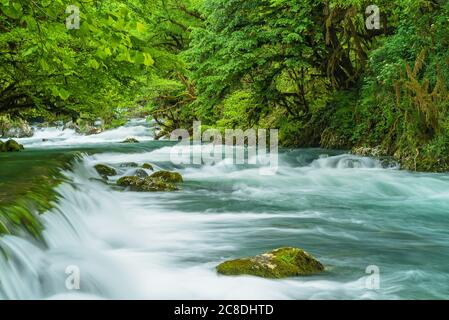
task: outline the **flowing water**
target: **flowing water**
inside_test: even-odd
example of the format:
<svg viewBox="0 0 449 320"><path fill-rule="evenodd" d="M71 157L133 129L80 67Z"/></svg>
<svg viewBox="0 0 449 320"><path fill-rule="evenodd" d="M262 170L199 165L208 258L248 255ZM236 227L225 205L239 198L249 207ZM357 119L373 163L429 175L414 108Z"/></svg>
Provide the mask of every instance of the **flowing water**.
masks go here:
<svg viewBox="0 0 449 320"><path fill-rule="evenodd" d="M3 236L0 242L8 257L0 256L0 298L7 299L324 299L449 299L449 176L442 174L419 174L383 167L378 161L324 150L283 150L279 156L279 168L275 176L262 176L256 166L234 166L225 161L211 166L175 166L169 160L173 143L152 140L150 130L143 123L135 122L128 126L93 136L80 136L69 130L43 129L32 138L20 140L31 153L46 150L90 150L66 175L70 180L57 188L60 198L54 209L42 215L44 243L12 236ZM326 265L326 272L317 276L276 280L269 280L252 277L226 277L217 275L214 268L223 260L254 255L283 246L302 247ZM130 162L143 163L150 162L158 169L177 170L186 179L181 191L172 193L142 193L126 192L99 181L93 165L102 163L114 166L121 175L132 174L135 169L122 165ZM68 290L66 286L68 266L79 268L81 281L79 290ZM376 266L380 272L380 288L367 287L368 266ZM128 136L136 136L142 143L134 145L118 144Z"/></svg>

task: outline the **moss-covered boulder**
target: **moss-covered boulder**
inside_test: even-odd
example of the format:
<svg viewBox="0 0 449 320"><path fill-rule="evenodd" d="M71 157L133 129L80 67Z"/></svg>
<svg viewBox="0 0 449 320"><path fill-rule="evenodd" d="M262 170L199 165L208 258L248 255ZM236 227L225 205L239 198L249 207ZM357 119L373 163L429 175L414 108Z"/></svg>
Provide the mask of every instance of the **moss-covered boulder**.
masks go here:
<svg viewBox="0 0 449 320"><path fill-rule="evenodd" d="M117 180L117 185L123 187L130 187L134 189L139 189L140 186L142 182L142 179L136 176L126 176Z"/></svg>
<svg viewBox="0 0 449 320"><path fill-rule="evenodd" d="M230 276L243 275L250 275L259 277L276 279L299 276L304 276L316 274L324 271L324 266L312 256L303 250L298 248L282 248L250 258L237 259L225 262L217 266L217 273Z"/></svg>
<svg viewBox="0 0 449 320"><path fill-rule="evenodd" d="M142 166L143 169L145 169L149 170L154 171L154 169L152 165L148 163L144 163Z"/></svg>
<svg viewBox="0 0 449 320"><path fill-rule="evenodd" d="M149 177L154 178L161 179L161 180L172 183L182 183L183 181L182 175L176 172L164 171L159 171L154 173Z"/></svg>
<svg viewBox="0 0 449 320"><path fill-rule="evenodd" d="M106 165L100 164L99 164L94 167L96 171L97 171L99 175L105 178L110 177L108 176L113 176L117 175L117 173L115 169Z"/></svg>
<svg viewBox="0 0 449 320"><path fill-rule="evenodd" d="M138 143L140 142L136 139L131 137L126 139L121 143L125 143L132 144Z"/></svg>
<svg viewBox="0 0 449 320"><path fill-rule="evenodd" d="M23 150L24 149L23 145L20 144L14 140L9 140L5 142L4 143L0 141L0 152L19 152Z"/></svg>
<svg viewBox="0 0 449 320"><path fill-rule="evenodd" d="M173 184L164 180L156 178L146 177L143 181L142 185L141 186L141 191L150 192L162 192L175 191L179 189Z"/></svg>
<svg viewBox="0 0 449 320"><path fill-rule="evenodd" d="M126 187L133 191L142 192L162 192L175 191L179 189L173 184L158 178L147 177L143 179L136 176L127 176L121 178L117 181L117 185L122 187Z"/></svg>

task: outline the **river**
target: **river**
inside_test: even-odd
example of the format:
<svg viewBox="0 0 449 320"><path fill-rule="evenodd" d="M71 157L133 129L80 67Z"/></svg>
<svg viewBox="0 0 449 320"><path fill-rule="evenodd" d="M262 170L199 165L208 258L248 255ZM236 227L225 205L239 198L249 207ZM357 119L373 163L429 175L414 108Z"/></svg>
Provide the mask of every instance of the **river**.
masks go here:
<svg viewBox="0 0 449 320"><path fill-rule="evenodd" d="M70 130L52 128L39 130L33 138L19 139L30 153L48 150L89 150L66 174L69 181L58 186L59 200L53 209L40 216L44 227L42 243L25 237L6 236L0 237L0 244L8 254L8 260L0 254L0 298L5 299L414 299L449 299L449 176L445 174L427 174L402 171L395 167L384 168L378 160L357 157L340 152L314 149L281 150L279 157L279 168L275 176L262 176L256 166L233 166L225 161L216 165L190 166L173 165L170 161L171 141L153 141L150 128L142 122L134 121L127 126L92 136L81 136ZM224 260L254 255L284 246L303 247L324 264L327 270L320 275L282 280L269 280L252 277L227 277L216 275L215 266ZM170 193L144 193L126 192L101 182L93 166L100 163L114 166L121 176L133 173L134 168L122 166L128 162L151 163L158 169L176 170L182 174L185 181L181 191ZM66 283L68 266L75 266L80 272L80 290L68 290ZM379 269L379 289L366 286L369 265ZM130 136L138 138L142 143L130 145L117 143Z"/></svg>

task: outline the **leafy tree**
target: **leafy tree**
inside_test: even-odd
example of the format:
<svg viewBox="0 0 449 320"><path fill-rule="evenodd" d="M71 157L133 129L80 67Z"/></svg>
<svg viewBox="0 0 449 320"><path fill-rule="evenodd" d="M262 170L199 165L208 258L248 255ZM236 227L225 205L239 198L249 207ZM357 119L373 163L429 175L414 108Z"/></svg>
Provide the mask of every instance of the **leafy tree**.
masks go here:
<svg viewBox="0 0 449 320"><path fill-rule="evenodd" d="M145 85L147 76L153 73L151 68L154 63L151 49L148 45L148 34L143 23L131 14L126 4L119 1L110 1L106 4L93 1L84 1L80 3L69 1L45 1L1 0L0 5L0 28L2 32L0 36L0 111L19 114L32 108L32 112L66 114L76 117L83 115L102 115L107 117L118 108L126 106L133 102L140 87ZM69 4L79 5L81 24L79 30L68 30L65 25L66 9Z"/></svg>

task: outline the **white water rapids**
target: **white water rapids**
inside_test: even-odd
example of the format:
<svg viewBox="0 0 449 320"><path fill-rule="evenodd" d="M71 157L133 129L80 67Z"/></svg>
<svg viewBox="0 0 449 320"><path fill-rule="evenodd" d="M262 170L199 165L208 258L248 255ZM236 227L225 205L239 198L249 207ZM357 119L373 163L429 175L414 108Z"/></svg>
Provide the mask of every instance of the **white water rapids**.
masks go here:
<svg viewBox="0 0 449 320"><path fill-rule="evenodd" d="M447 273L448 249L447 214L449 193L449 180L447 176L418 174L383 168L379 161L347 155L337 155L307 160L307 151L292 151L281 154L280 167L276 176L260 176L258 168L247 167L243 168L222 163L212 166L173 167L169 162L170 146L162 146L151 151L127 152L109 152L107 146L132 136L155 145L145 126L134 125L87 137L77 135L72 131L47 129L37 133L35 137L19 141L32 148L65 147L102 144L101 151L85 157L66 173L71 182L58 186L60 198L51 211L42 215L45 245L30 239L8 236L0 237L0 244L9 255L8 260L0 256L0 298L7 299L306 299L393 299L430 297L443 298L446 294ZM216 275L215 266L224 260L258 254L282 246L299 246L310 252L327 266L326 273L318 276L280 280L269 280L252 277L227 277ZM131 174L134 169L120 165L128 162L153 163L156 169L171 169L181 173L186 181L181 191L172 193L144 193L126 192L91 178L99 178L92 166L102 163L114 166L121 175ZM365 268L370 265L378 265L381 271L381 288L376 290L367 289ZM80 271L80 290L67 290L65 269L75 265Z"/></svg>

